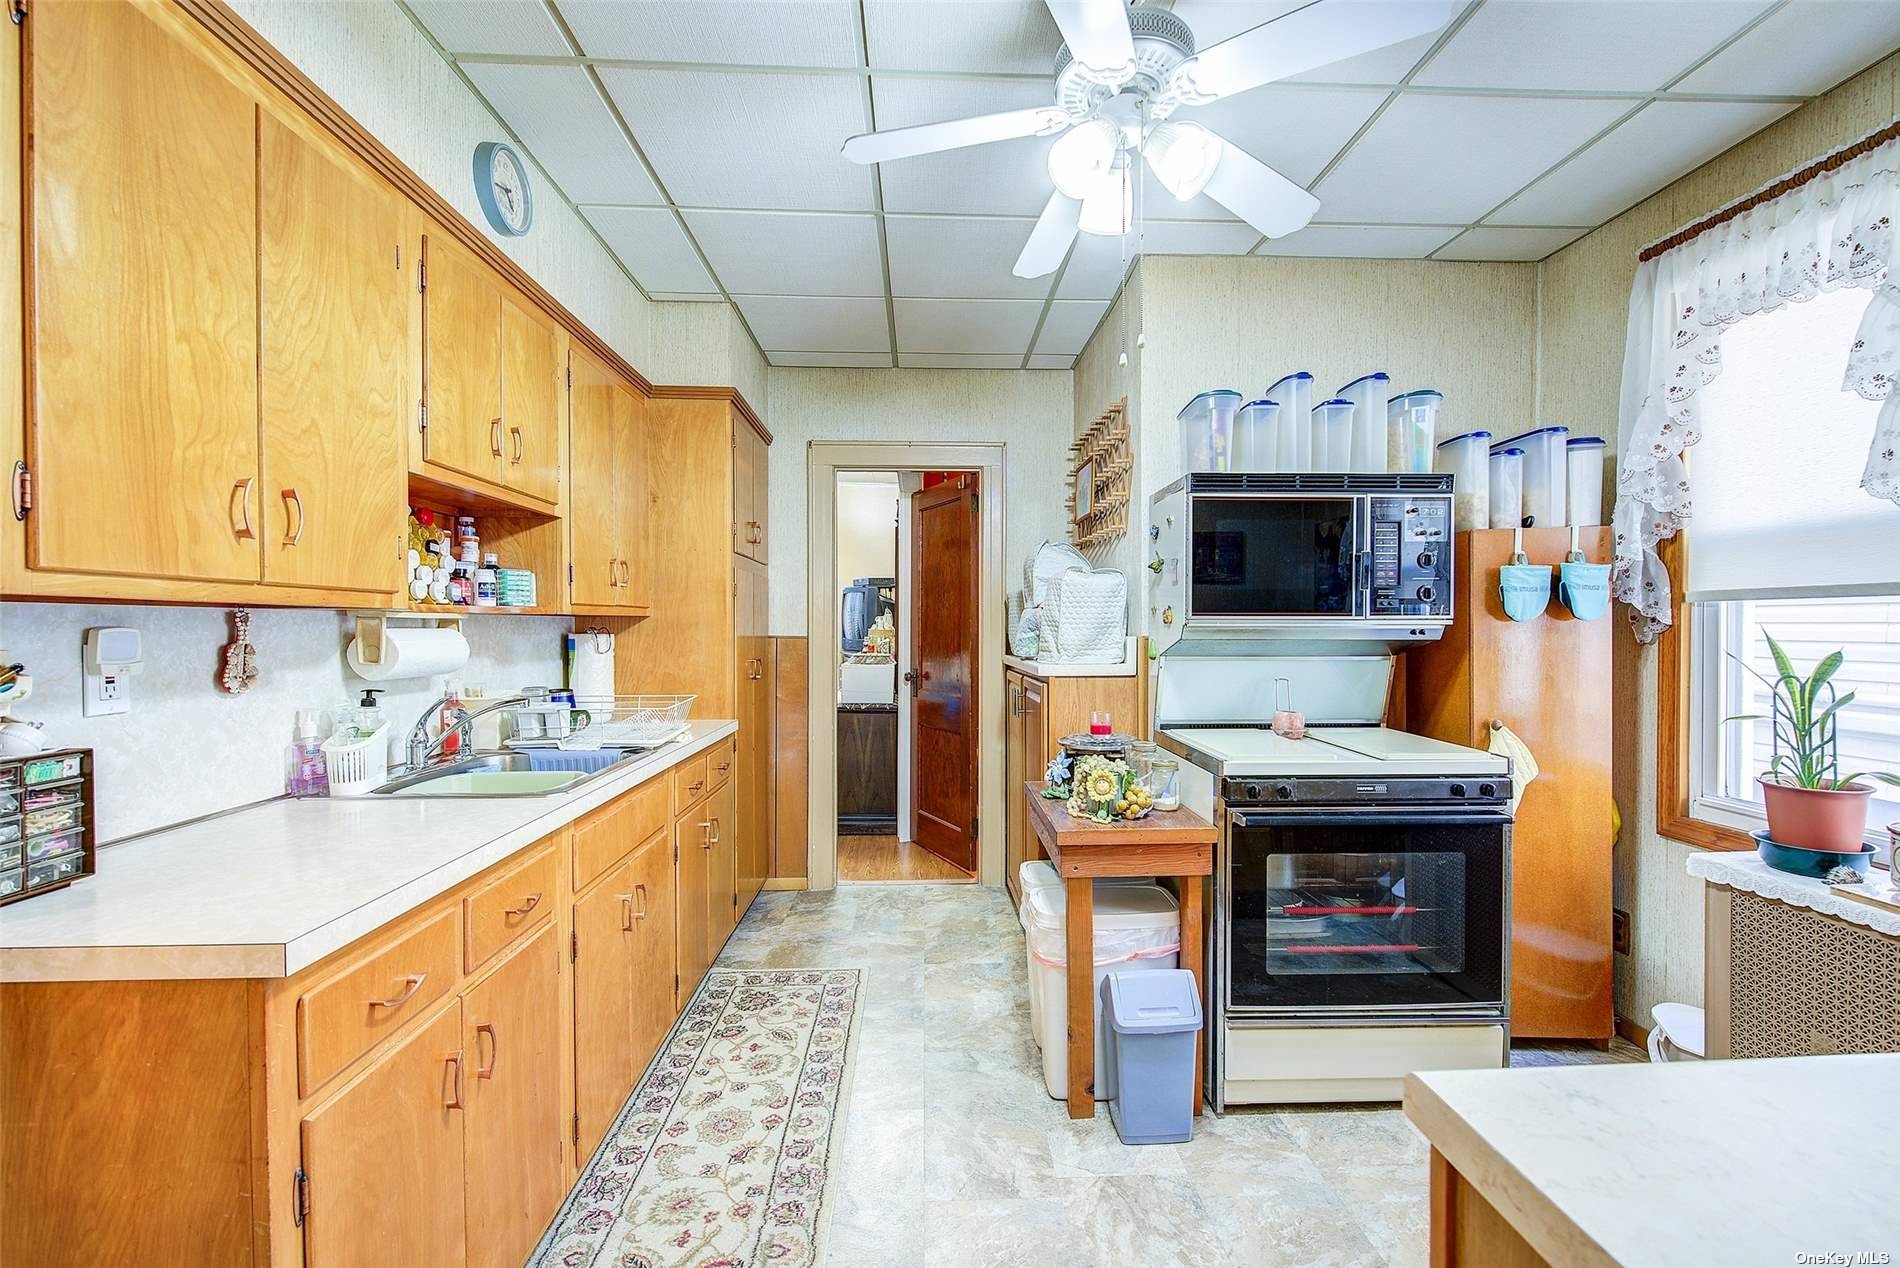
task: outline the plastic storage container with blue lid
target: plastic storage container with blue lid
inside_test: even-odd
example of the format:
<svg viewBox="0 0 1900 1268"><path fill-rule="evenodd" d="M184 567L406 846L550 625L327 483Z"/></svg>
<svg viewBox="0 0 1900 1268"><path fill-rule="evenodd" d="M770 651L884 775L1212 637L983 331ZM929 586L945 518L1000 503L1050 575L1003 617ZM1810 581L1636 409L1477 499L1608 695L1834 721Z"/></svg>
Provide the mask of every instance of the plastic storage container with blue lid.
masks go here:
<svg viewBox="0 0 1900 1268"><path fill-rule="evenodd" d="M1251 401L1241 407L1236 419L1233 469L1237 471L1271 473L1278 469L1279 428L1282 410L1278 402L1265 398Z"/></svg>
<svg viewBox="0 0 1900 1268"><path fill-rule="evenodd" d="M1279 402L1282 408L1280 414L1278 469L1283 472L1303 472L1312 470L1309 418L1313 402L1313 374L1305 371L1297 371L1282 377L1267 388L1265 395Z"/></svg>
<svg viewBox="0 0 1900 1268"><path fill-rule="evenodd" d="M1197 394L1177 415L1181 428L1181 439L1184 470L1189 473L1208 472L1227 472L1233 469L1233 424L1242 399L1240 392L1230 389L1216 389Z"/></svg>

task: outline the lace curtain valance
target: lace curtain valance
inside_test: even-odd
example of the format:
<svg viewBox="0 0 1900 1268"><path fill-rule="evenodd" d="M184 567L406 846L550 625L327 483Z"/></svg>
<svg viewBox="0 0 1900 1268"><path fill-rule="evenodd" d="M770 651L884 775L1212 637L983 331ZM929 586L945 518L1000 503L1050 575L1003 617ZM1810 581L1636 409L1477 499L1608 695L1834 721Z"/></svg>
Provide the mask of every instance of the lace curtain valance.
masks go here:
<svg viewBox="0 0 1900 1268"><path fill-rule="evenodd" d="M1656 553L1658 543L1675 535L1690 518L1691 492L1682 453L1701 439L1698 393L1721 373L1721 332L1742 319L1849 285L1874 292L1848 357L1842 390L1883 402L1861 484L1867 494L1900 503L1900 396L1891 391L1900 372L1900 284L1887 279L1896 248L1894 225L1900 214L1900 139L1887 141L1640 264L1631 294L1619 416L1623 450L1617 483L1613 593L1628 605L1639 642L1652 640L1673 619L1669 577Z"/></svg>

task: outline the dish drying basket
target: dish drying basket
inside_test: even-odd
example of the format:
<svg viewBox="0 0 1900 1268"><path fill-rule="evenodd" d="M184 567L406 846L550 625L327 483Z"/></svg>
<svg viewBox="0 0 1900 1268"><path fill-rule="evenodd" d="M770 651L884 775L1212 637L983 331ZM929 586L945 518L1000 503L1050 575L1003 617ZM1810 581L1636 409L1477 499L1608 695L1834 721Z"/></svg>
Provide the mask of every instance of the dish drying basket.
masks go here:
<svg viewBox="0 0 1900 1268"><path fill-rule="evenodd" d="M514 738L511 747L590 750L608 747L657 747L689 733L688 715L696 694L659 694L655 695L618 695L608 698L590 698L588 705L569 708L564 719L549 718L549 706L531 706L514 710Z"/></svg>
<svg viewBox="0 0 1900 1268"><path fill-rule="evenodd" d="M333 736L322 743L321 749L324 754L330 796L358 796L367 794L387 780L388 764L388 724L384 723L371 735L365 738L341 739Z"/></svg>

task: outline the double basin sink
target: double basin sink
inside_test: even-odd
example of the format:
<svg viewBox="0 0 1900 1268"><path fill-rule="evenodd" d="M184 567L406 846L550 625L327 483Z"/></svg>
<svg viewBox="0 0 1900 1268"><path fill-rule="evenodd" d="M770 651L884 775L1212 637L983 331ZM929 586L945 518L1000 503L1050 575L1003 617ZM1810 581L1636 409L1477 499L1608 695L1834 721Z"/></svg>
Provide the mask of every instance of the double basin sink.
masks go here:
<svg viewBox="0 0 1900 1268"><path fill-rule="evenodd" d="M533 756L525 752L482 752L458 761L447 762L406 773L372 790L371 794L420 798L513 798L545 796L573 791L616 770L652 750L644 748L598 750L600 765L592 770L560 769L535 769Z"/></svg>

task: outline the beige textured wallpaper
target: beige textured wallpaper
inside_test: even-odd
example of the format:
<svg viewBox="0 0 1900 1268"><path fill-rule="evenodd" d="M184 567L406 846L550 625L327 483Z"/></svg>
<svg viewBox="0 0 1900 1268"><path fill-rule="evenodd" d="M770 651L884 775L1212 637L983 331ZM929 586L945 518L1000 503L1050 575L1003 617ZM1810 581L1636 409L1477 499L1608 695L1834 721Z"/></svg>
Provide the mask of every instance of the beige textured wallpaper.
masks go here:
<svg viewBox="0 0 1900 1268"><path fill-rule="evenodd" d="M641 369L654 383L731 386L738 389L762 420L767 420L767 364L732 306L722 302L653 302L648 306L653 314L653 352L650 366Z"/></svg>
<svg viewBox="0 0 1900 1268"><path fill-rule="evenodd" d="M1628 297L1641 246L1892 120L1900 106L1900 57L1891 57L1675 182L1541 264L1542 322L1538 412L1541 418L1610 436L1616 427ZM1701 889L1683 870L1689 847L1656 834L1656 657L1651 649L1638 649L1619 613L1615 665L1615 794L1625 822L1616 852L1618 905L1632 915L1632 955L1617 957L1617 1011L1647 1027L1653 1005L1666 1000L1701 1004L1703 957Z"/></svg>

